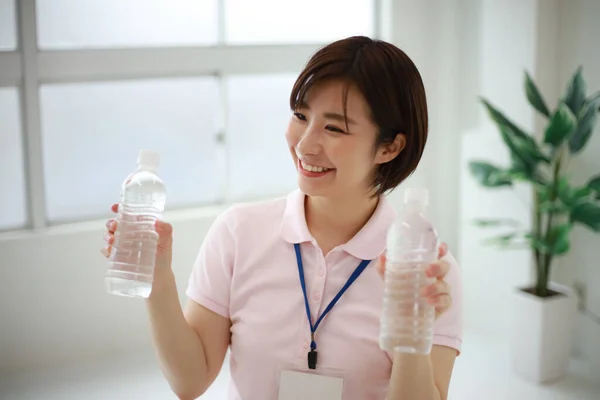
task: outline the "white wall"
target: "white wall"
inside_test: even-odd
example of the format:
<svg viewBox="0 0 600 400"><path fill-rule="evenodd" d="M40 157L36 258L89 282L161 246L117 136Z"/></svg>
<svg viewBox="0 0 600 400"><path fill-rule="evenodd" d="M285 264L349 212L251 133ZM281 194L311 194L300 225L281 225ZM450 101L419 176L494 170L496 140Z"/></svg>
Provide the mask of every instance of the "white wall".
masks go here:
<svg viewBox="0 0 600 400"><path fill-rule="evenodd" d="M583 65L583 73L590 94L600 91L600 1L592 0L580 0L560 3L560 27L559 56L558 60L560 88L562 94L570 77L579 65ZM600 315L600 257L598 251L600 236L583 227L576 227L572 236L572 250L561 262L556 271L557 275L568 284L575 281L586 283L588 298L588 306L595 314ZM570 162L570 170L574 183L583 184L591 177L600 173L600 123L596 128L586 148ZM592 323L590 319L580 315L578 320L575 342L578 352L587 357L600 367L600 325Z"/></svg>
<svg viewBox="0 0 600 400"><path fill-rule="evenodd" d="M104 288L103 276L107 263L100 250L104 245L103 236L105 232L104 221L98 221L53 228L37 232L7 235L0 237L1 272L0 309L0 369L68 361L89 357L107 355L112 352L136 351L150 348L151 338L143 300L107 295ZM205 234L220 209L208 208L202 210L167 213L165 218L174 225L174 255L173 266L176 275L181 301L185 301L184 293L193 262Z"/></svg>
<svg viewBox="0 0 600 400"><path fill-rule="evenodd" d="M458 157L460 132L458 128L460 120L460 109L458 99L461 82L458 78L461 64L461 39L465 39L466 32L462 30L464 4L469 2L462 0L424 0L420 1L406 0L390 0L384 19L384 26L388 28L384 33L384 38L399 46L413 60L422 76L426 91L429 116L429 134L427 147L415 174L403 186L424 186L430 189L430 203L429 212L437 227L441 237L455 253L459 246L458 225L458 199L456 189L459 180ZM401 196L391 196L397 207L401 201Z"/></svg>

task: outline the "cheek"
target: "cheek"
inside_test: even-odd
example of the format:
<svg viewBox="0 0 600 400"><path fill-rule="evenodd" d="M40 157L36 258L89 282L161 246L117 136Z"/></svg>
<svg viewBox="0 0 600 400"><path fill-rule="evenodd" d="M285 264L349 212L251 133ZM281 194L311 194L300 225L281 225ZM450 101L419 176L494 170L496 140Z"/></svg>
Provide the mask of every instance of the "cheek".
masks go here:
<svg viewBox="0 0 600 400"><path fill-rule="evenodd" d="M336 147L332 154L338 161L344 165L347 170L356 175L364 175L365 171L370 171L374 165L374 158L367 145L361 142L356 142L352 143L348 142Z"/></svg>
<svg viewBox="0 0 600 400"><path fill-rule="evenodd" d="M290 120L285 134L287 143L288 143L288 147L292 148L297 146L301 136L301 132L298 126L294 122L293 120Z"/></svg>

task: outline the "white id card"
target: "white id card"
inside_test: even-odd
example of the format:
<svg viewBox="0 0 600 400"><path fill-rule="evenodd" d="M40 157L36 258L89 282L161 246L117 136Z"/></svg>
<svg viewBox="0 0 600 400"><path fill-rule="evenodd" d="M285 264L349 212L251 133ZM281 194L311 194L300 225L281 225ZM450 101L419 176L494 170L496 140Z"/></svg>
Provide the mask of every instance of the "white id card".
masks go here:
<svg viewBox="0 0 600 400"><path fill-rule="evenodd" d="M343 378L325 376L287 370L283 370L280 375L280 379L278 400L342 400Z"/></svg>

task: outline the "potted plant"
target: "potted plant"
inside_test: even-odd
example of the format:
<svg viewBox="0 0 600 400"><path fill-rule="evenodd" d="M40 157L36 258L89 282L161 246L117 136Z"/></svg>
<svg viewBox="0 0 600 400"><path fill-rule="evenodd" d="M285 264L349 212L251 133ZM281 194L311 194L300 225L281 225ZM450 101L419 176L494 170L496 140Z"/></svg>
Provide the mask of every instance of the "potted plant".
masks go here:
<svg viewBox="0 0 600 400"><path fill-rule="evenodd" d="M588 97L580 66L572 77L563 96L554 110L550 110L529 74L525 73L524 89L530 105L548 121L543 132L535 136L522 130L486 99L481 101L498 129L502 139L509 151L511 161L509 166L493 165L481 159L469 162L469 170L478 183L487 188L501 188L524 182L530 185L533 193L532 207L533 219L530 229L524 230L517 221L503 219L477 220L478 226L508 229L504 233L487 241L503 248L525 247L531 249L536 279L534 286L517 288L511 344L513 367L518 374L539 383L554 380L563 376L568 365L572 327L577 304L576 296L572 290L551 281L551 272L556 257L566 254L570 248L570 233L575 223L600 233L600 173L590 178L584 186L573 185L566 167L569 159L579 153L587 144L596 124L600 107L600 91Z"/></svg>

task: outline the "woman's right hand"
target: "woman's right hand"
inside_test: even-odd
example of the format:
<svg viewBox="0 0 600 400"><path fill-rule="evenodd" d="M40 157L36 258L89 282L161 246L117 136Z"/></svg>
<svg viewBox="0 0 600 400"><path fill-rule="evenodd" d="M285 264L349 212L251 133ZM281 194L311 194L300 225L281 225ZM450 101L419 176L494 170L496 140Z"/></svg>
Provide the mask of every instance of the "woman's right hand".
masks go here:
<svg viewBox="0 0 600 400"><path fill-rule="evenodd" d="M172 225L166 222L159 220L157 220L155 224L155 229L159 236L156 258L156 268L170 268L172 260L172 245L173 241L172 236ZM110 255L115 238L115 233L118 228L118 222L115 218L107 220L106 225L107 231L104 238L107 245L100 251L107 259ZM114 203L111 208L112 212L117 213L119 205Z"/></svg>

